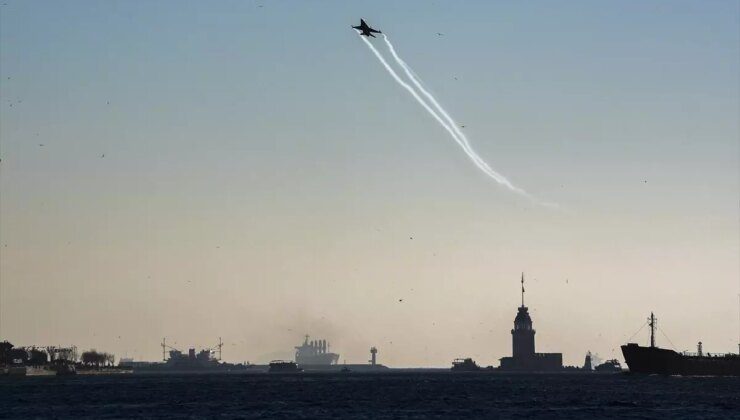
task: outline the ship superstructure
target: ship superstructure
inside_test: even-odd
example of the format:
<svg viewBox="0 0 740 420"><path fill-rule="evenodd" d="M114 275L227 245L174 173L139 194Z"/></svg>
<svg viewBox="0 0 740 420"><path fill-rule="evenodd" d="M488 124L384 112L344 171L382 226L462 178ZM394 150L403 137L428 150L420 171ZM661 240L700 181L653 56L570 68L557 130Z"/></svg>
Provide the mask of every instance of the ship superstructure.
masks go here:
<svg viewBox="0 0 740 420"><path fill-rule="evenodd" d="M295 347L296 351L295 360L298 365L305 366L325 366L338 364L339 354L329 352L329 343L325 340L313 340L309 341L309 335L306 335L303 344Z"/></svg>

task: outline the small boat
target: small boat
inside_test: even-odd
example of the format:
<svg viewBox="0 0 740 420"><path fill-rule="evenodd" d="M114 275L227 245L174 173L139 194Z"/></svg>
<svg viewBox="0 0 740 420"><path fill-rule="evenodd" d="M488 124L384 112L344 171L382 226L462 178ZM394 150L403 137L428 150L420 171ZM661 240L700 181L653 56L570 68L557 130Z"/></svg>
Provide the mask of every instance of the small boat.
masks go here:
<svg viewBox="0 0 740 420"><path fill-rule="evenodd" d="M3 372L4 376L15 377L25 377L27 374L27 370L25 366L9 366Z"/></svg>
<svg viewBox="0 0 740 420"><path fill-rule="evenodd" d="M77 374L75 366L72 364L67 363L65 364L61 364L57 365L55 370L56 372L56 376L72 376Z"/></svg>
<svg viewBox="0 0 740 420"><path fill-rule="evenodd" d="M453 360L451 370L457 372L469 372L480 371L481 369L472 358L460 358Z"/></svg>
<svg viewBox="0 0 740 420"><path fill-rule="evenodd" d="M293 373L300 372L303 370L298 367L296 363L292 361L274 360L269 363L269 368L268 373Z"/></svg>
<svg viewBox="0 0 740 420"><path fill-rule="evenodd" d="M616 359L611 359L595 367L594 370L598 372L622 372L622 368L620 362Z"/></svg>

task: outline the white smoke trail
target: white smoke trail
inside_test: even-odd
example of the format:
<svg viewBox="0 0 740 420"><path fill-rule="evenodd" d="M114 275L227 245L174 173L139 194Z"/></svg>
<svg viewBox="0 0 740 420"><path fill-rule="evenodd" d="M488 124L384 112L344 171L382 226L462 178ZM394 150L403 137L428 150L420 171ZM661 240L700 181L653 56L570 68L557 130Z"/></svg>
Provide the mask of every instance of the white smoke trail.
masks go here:
<svg viewBox="0 0 740 420"><path fill-rule="evenodd" d="M413 96L449 133L452 137L461 147L476 166L499 183L506 186L513 191L525 196L531 198L529 194L522 190L514 186L505 178L491 169L463 140L461 140L455 132L455 127L448 124L423 100L413 88L401 79L367 38L360 35L361 38L376 56L393 78Z"/></svg>
<svg viewBox="0 0 740 420"><path fill-rule="evenodd" d="M383 57L371 43L364 36L360 35L360 37L366 44L396 81L403 87L431 114L450 134L461 147L465 147L461 141L456 136L452 128L445 123L442 119L418 94L412 87L402 80L394 70L390 66ZM479 164L474 161L477 165Z"/></svg>
<svg viewBox="0 0 740 420"><path fill-rule="evenodd" d="M412 82L428 99L438 109L436 111L429 106L410 85L403 81L368 39L360 34L360 37L375 55L395 80L403 87L443 126L471 160L479 169L497 182L511 191L523 196L538 204L552 208L561 208L556 203L541 202L521 188L515 186L502 175L494 170L475 152L465 136L459 129L457 124L431 94L422 85L419 79L406 63L399 57L386 35L382 35L396 62L401 66L408 77ZM447 121L444 121L436 112L442 114Z"/></svg>
<svg viewBox="0 0 740 420"><path fill-rule="evenodd" d="M489 176L512 191L522 195L533 200L533 197L520 188L514 186L510 181L490 167L473 149L463 132L458 128L458 124L450 116L432 95L423 87L421 82L418 77L402 59L398 55L385 34L383 38L396 62L401 66L408 77L412 82L426 97L436 108L441 115L446 119L449 126L454 130L456 139L461 145L468 156Z"/></svg>

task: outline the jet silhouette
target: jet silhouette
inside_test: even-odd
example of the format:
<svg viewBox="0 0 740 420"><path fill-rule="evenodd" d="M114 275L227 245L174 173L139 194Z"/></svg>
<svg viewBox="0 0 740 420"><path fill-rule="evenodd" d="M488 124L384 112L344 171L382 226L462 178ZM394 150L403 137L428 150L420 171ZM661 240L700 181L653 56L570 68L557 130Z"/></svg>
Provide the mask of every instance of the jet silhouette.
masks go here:
<svg viewBox="0 0 740 420"><path fill-rule="evenodd" d="M359 26L353 26L352 28L357 29L355 30L361 31L361 35L363 35L369 37L376 37L372 34L375 33L383 33L380 31L376 30L372 28L368 25L366 23L362 18Z"/></svg>

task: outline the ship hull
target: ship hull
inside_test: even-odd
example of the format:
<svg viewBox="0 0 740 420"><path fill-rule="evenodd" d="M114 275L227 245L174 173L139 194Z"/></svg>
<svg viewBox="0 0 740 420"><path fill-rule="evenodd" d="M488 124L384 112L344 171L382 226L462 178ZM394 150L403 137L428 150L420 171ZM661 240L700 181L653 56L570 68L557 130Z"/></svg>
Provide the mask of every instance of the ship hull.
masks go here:
<svg viewBox="0 0 740 420"><path fill-rule="evenodd" d="M671 350L654 347L643 347L633 343L621 346L622 352L630 371L636 373L674 375L690 376L695 375L740 376L740 355L708 356L692 356L681 354Z"/></svg>
<svg viewBox="0 0 740 420"><path fill-rule="evenodd" d="M296 363L301 366L322 366L337 365L339 358L339 354L333 353L320 353L318 354L307 355L297 354L296 357Z"/></svg>

